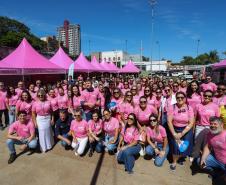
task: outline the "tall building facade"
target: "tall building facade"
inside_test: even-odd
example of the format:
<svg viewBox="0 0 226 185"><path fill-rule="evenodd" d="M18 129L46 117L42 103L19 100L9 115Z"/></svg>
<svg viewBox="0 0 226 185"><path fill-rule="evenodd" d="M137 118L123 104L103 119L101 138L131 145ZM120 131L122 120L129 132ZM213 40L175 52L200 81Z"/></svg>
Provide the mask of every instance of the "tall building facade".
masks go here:
<svg viewBox="0 0 226 185"><path fill-rule="evenodd" d="M81 52L81 36L80 25L78 24L72 25L74 24L70 24L68 20L65 20L63 26L57 28L57 39L60 44L62 42L64 47L68 48L69 52L69 54L75 56L75 55L79 55Z"/></svg>

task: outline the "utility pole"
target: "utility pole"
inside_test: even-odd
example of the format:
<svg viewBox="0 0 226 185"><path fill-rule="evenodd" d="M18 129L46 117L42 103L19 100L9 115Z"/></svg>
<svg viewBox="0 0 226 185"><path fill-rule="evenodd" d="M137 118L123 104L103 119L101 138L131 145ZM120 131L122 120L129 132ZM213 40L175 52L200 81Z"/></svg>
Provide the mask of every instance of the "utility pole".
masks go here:
<svg viewBox="0 0 226 185"><path fill-rule="evenodd" d="M140 62L142 62L143 49L143 44L141 39L141 43L139 44L141 44L140 49Z"/></svg>

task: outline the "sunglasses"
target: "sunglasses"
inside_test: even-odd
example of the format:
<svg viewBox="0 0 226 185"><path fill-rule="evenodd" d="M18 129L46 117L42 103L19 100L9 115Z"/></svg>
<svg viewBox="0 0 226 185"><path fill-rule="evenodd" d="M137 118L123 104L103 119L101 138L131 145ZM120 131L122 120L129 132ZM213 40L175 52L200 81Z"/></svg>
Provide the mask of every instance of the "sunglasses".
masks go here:
<svg viewBox="0 0 226 185"><path fill-rule="evenodd" d="M150 90L144 90L144 92L150 92Z"/></svg>
<svg viewBox="0 0 226 185"><path fill-rule="evenodd" d="M129 120L134 120L134 118L132 117L128 117Z"/></svg>
<svg viewBox="0 0 226 185"><path fill-rule="evenodd" d="M138 89L132 89L130 90L135 90L136 91Z"/></svg>
<svg viewBox="0 0 226 185"><path fill-rule="evenodd" d="M217 88L218 91L225 91L225 89L223 88Z"/></svg>
<svg viewBox="0 0 226 185"><path fill-rule="evenodd" d="M170 89L165 89L165 92L170 92Z"/></svg>
<svg viewBox="0 0 226 185"><path fill-rule="evenodd" d="M38 95L38 97L44 97L44 95Z"/></svg>
<svg viewBox="0 0 226 185"><path fill-rule="evenodd" d="M186 97L179 96L181 97L176 97L176 99L184 99Z"/></svg>
<svg viewBox="0 0 226 185"><path fill-rule="evenodd" d="M161 94L159 93L163 93L160 91L156 91L156 93Z"/></svg>
<svg viewBox="0 0 226 185"><path fill-rule="evenodd" d="M117 94L115 93L119 93L119 91L115 92L117 91L113 92L113 93Z"/></svg>
<svg viewBox="0 0 226 185"><path fill-rule="evenodd" d="M131 97L133 95L127 95L125 96Z"/></svg>
<svg viewBox="0 0 226 185"><path fill-rule="evenodd" d="M204 95L205 98L212 98L212 95Z"/></svg>
<svg viewBox="0 0 226 185"><path fill-rule="evenodd" d="M156 122L158 120L156 119L150 119L150 122Z"/></svg>
<svg viewBox="0 0 226 185"><path fill-rule="evenodd" d="M73 115L76 117L80 117L82 115L78 114L80 115Z"/></svg>
<svg viewBox="0 0 226 185"><path fill-rule="evenodd" d="M148 101L140 101L140 103L146 103Z"/></svg>

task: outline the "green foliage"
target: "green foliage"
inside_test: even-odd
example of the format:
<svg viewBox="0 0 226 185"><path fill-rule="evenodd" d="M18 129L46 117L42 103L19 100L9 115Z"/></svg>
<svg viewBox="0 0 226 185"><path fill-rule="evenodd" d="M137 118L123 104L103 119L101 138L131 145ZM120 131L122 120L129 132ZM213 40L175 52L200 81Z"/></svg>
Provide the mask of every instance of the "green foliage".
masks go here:
<svg viewBox="0 0 226 185"><path fill-rule="evenodd" d="M195 58L194 58L190 56L184 56L180 63L178 64L185 65L201 65L212 64L220 61L218 53L216 50L214 50L207 53L201 54Z"/></svg>
<svg viewBox="0 0 226 185"><path fill-rule="evenodd" d="M24 37L28 40L28 41L35 49L40 50L44 50L46 47L46 43L31 33L30 34L30 29L25 25L13 19L8 19L10 18L0 16L0 46L17 47Z"/></svg>

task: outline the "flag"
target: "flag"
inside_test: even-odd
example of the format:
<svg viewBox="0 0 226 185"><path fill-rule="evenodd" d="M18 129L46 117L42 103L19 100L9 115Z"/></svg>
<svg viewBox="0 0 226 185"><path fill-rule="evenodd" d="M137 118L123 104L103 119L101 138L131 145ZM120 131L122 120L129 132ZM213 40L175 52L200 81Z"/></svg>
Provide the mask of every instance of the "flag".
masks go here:
<svg viewBox="0 0 226 185"><path fill-rule="evenodd" d="M74 79L74 63L72 63L69 68L68 72L68 76L72 76L72 79Z"/></svg>

